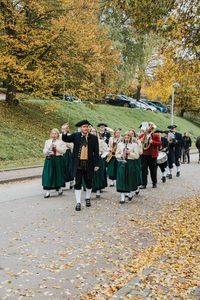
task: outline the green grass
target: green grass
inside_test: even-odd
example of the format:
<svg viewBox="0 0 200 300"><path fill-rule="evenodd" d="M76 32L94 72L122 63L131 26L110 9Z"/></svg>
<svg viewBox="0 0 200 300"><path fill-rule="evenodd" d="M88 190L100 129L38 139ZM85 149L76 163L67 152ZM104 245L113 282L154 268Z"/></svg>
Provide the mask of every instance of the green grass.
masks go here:
<svg viewBox="0 0 200 300"><path fill-rule="evenodd" d="M94 126L101 121L107 122L109 127L113 128L118 127L122 128L123 132L131 128L138 130L139 124L143 121L153 121L159 129L166 129L169 124L170 120L169 114L164 114L157 112L146 111L117 107L106 105L89 105L64 102L61 100L44 100L30 99L32 100L21 101L19 107L11 108L6 105L4 101L0 102L0 134L1 138L0 155L0 169L24 166L28 166L41 164L43 160L43 155L42 151L45 139L48 139L50 129L54 127L60 128L64 122L69 122L72 130L75 129L74 125L78 120L87 118ZM196 136L200 134L200 127L188 120L176 116L174 120L178 127L178 131L183 132L189 132L193 141Z"/></svg>

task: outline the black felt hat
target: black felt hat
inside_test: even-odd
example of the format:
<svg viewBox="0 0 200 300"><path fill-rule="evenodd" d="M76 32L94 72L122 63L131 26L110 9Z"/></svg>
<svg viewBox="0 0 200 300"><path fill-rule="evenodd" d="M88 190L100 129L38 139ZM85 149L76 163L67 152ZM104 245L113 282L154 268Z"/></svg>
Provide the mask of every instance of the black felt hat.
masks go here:
<svg viewBox="0 0 200 300"><path fill-rule="evenodd" d="M169 124L168 129L173 129L178 127L175 125L170 125Z"/></svg>
<svg viewBox="0 0 200 300"><path fill-rule="evenodd" d="M74 126L79 127L80 127L84 125L91 125L92 126L89 122L88 120L82 120L80 121Z"/></svg>
<svg viewBox="0 0 200 300"><path fill-rule="evenodd" d="M107 124L103 123L100 123L96 126L98 127L103 126L107 127Z"/></svg>

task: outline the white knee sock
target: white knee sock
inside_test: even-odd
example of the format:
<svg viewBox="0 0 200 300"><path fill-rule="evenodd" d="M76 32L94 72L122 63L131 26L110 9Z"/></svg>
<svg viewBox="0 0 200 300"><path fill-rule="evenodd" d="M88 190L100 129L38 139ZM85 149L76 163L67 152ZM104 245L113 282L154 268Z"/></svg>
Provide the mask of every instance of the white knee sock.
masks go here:
<svg viewBox="0 0 200 300"><path fill-rule="evenodd" d="M166 177L166 172L165 170L162 174L163 177Z"/></svg>
<svg viewBox="0 0 200 300"><path fill-rule="evenodd" d="M177 166L177 172L180 172L180 166Z"/></svg>
<svg viewBox="0 0 200 300"><path fill-rule="evenodd" d="M66 182L66 189L70 189L70 182Z"/></svg>
<svg viewBox="0 0 200 300"><path fill-rule="evenodd" d="M120 201L123 202L125 202L125 194L123 193L121 193L121 197Z"/></svg>
<svg viewBox="0 0 200 300"><path fill-rule="evenodd" d="M75 190L75 195L76 201L77 203L81 203L81 190Z"/></svg>
<svg viewBox="0 0 200 300"><path fill-rule="evenodd" d="M91 197L91 195L92 189L87 189L86 187L86 199L90 199Z"/></svg>
<svg viewBox="0 0 200 300"><path fill-rule="evenodd" d="M97 196L100 196L100 190L97 190L96 193Z"/></svg>
<svg viewBox="0 0 200 300"><path fill-rule="evenodd" d="M172 174L172 169L173 168L169 169L169 174Z"/></svg>
<svg viewBox="0 0 200 300"><path fill-rule="evenodd" d="M128 197L131 198L133 197L133 192L131 192L133 191L129 192Z"/></svg>

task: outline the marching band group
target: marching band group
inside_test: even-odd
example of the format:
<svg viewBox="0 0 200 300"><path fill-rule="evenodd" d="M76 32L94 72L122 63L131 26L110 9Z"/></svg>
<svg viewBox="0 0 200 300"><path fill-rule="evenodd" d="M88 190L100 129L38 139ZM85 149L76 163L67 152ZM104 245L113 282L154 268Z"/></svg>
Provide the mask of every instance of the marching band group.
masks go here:
<svg viewBox="0 0 200 300"><path fill-rule="evenodd" d="M97 125L98 131L86 120L82 120L76 124L78 131L71 134L67 123L62 126L60 135L59 130L55 128L51 130L50 137L45 143L43 151L46 157L45 159L42 178L43 189L46 191L45 198L50 197L50 190L56 190L60 196L67 182L75 191L76 204L75 211L81 211L81 198L82 190L85 190L85 197L86 207L91 206L91 193L96 192L96 198L100 198L101 193L108 185L108 177L111 187L115 186L120 195L120 203L124 204L126 196L131 201L134 192L137 196L141 190L147 187L148 172L150 175L153 189L157 187L157 170L159 166L162 173L162 182L165 183L167 177L172 180L172 173L174 163L176 167L176 176L180 177L180 167L181 151L183 144L183 138L181 134L176 131L176 125L168 126L168 131L162 131L156 130L156 125L151 122L143 122L140 126L140 131L136 133L132 128L122 136L119 128L112 130L103 123Z"/></svg>

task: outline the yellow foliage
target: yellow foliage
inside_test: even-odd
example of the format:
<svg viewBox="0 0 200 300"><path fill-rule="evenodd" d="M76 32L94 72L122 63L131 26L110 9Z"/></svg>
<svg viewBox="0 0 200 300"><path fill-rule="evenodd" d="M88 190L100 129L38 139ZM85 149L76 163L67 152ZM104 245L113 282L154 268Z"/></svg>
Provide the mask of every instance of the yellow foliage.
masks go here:
<svg viewBox="0 0 200 300"><path fill-rule="evenodd" d="M179 110L192 111L198 111L200 107L199 86L198 78L200 74L199 70L200 64L198 60L194 59L174 58L174 54L170 48L162 55L163 65L157 67L155 71L154 78L148 79L144 87L144 91L148 98L153 99L161 99L166 102L168 101L171 96L172 90L172 83L175 87L175 105Z"/></svg>
<svg viewBox="0 0 200 300"><path fill-rule="evenodd" d="M99 10L98 3L92 0L72 0L52 1L22 0L15 3L11 1L2 1L2 9L0 12L0 28L2 33L0 36L0 46L1 52L0 63L0 67L2 71L1 78L8 81L19 90L28 90L41 95L46 94L50 94L55 86L62 87L65 81L66 91L75 94L79 93L86 98L90 95L96 97L115 84L115 79L117 75L116 65L119 61L118 53L114 51L106 29L99 24L98 14ZM101 79L102 74L105 74L106 85Z"/></svg>

